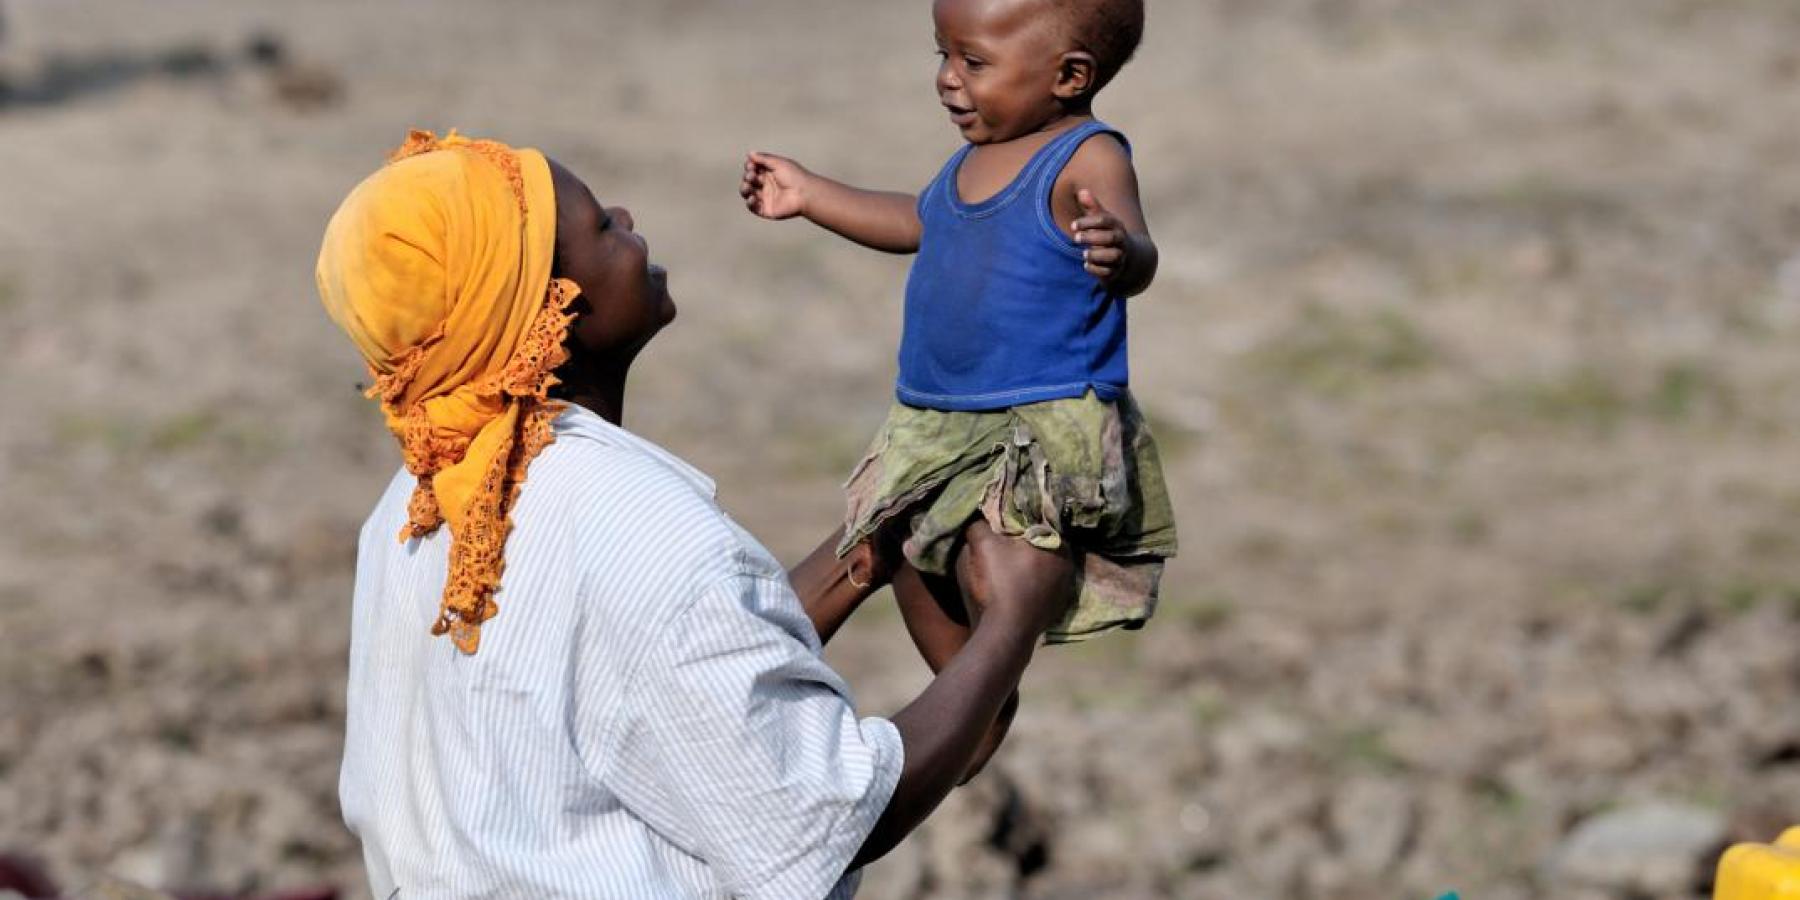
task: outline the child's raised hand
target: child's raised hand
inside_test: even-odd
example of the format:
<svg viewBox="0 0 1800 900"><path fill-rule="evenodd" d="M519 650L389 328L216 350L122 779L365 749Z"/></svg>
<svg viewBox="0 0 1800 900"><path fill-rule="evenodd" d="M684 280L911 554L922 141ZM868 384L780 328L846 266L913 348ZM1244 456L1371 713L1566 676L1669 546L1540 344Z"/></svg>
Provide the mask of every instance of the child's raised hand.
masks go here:
<svg viewBox="0 0 1800 900"><path fill-rule="evenodd" d="M1074 241L1084 247L1083 256L1085 269L1104 282L1109 282L1124 269L1130 247L1129 232L1118 217L1104 208L1088 189L1080 189L1076 197L1084 214L1071 224Z"/></svg>
<svg viewBox="0 0 1800 900"><path fill-rule="evenodd" d="M791 159L763 152L752 152L747 156L740 192L749 211L764 218L775 220L791 218L804 212L804 185L811 176L810 172Z"/></svg>

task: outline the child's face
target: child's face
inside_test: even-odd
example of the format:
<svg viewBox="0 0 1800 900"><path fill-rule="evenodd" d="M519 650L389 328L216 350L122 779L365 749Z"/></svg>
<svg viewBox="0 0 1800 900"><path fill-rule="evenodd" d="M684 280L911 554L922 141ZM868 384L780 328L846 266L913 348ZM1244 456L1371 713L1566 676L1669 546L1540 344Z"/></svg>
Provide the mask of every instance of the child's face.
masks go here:
<svg viewBox="0 0 1800 900"><path fill-rule="evenodd" d="M572 323L572 332L583 348L604 355L633 354L675 317L675 306L667 290L667 276L663 268L649 263L646 241L636 233L630 212L620 207L602 207L585 184L559 164L550 161L557 205L556 274L578 284L589 309Z"/></svg>
<svg viewBox="0 0 1800 900"><path fill-rule="evenodd" d="M1063 110L1057 92L1065 41L1060 27L1043 0L935 0L932 9L941 61L936 82L939 98L967 142L978 144L1005 142L1034 132Z"/></svg>

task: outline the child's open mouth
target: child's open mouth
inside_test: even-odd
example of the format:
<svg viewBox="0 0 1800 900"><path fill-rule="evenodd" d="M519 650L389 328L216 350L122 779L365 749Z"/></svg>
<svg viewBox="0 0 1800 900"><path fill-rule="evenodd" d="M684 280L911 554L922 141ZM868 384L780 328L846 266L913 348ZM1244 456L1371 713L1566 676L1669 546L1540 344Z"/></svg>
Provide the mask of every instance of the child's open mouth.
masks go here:
<svg viewBox="0 0 1800 900"><path fill-rule="evenodd" d="M945 108L950 114L951 121L960 128L966 128L974 124L977 119L975 111L945 104Z"/></svg>

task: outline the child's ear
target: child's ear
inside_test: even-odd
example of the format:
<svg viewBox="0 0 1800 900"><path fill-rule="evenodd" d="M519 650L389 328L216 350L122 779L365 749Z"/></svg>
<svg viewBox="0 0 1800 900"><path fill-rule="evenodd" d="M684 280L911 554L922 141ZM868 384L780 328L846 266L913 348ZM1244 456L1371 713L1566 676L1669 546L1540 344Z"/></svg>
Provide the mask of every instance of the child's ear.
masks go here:
<svg viewBox="0 0 1800 900"><path fill-rule="evenodd" d="M1064 52L1060 60L1058 77L1054 90L1055 97L1062 100L1075 100L1091 91L1097 72L1097 60L1091 53L1081 50Z"/></svg>

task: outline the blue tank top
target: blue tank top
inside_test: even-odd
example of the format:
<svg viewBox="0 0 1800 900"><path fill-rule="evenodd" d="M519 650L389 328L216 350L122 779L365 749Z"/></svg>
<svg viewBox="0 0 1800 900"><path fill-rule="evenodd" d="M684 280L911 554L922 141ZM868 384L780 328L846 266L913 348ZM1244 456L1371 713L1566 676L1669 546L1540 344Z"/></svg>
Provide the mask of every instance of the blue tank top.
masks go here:
<svg viewBox="0 0 1800 900"><path fill-rule="evenodd" d="M1097 134L1123 135L1095 120L1058 135L1033 155L1009 185L987 201L964 203L957 190L957 174L974 145L961 147L917 200L923 237L907 283L896 397L906 405L941 410L990 410L1095 392L1101 399L1114 400L1128 385L1125 301L1083 268L1082 250L1065 226L1052 221L1051 196L1056 179L1082 143Z"/></svg>

